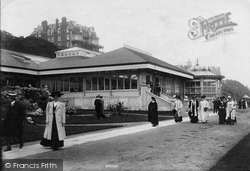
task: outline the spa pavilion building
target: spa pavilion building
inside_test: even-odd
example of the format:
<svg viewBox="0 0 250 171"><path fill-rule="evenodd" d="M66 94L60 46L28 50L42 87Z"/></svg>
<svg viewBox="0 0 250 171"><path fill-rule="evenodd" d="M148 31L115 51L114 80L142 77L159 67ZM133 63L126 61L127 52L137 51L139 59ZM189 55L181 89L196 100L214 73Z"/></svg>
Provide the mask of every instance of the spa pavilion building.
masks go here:
<svg viewBox="0 0 250 171"><path fill-rule="evenodd" d="M187 70L177 67L156 58L147 53L129 46L125 46L118 49L105 53L100 53L76 47L63 50L56 52L56 58L49 58L27 54L1 49L1 72L5 77L7 83L12 85L27 86L30 84L34 87L43 88L47 87L50 92L55 91L60 91L65 94L62 97L68 104L80 109L94 109L94 100L98 94L102 95L105 102L105 106L118 100L124 102L124 105L130 110L146 110L152 96L156 98L160 110L172 110L172 95L179 95L184 99L185 91L185 82L193 80L195 75ZM160 97L154 94L157 86L161 88Z"/></svg>

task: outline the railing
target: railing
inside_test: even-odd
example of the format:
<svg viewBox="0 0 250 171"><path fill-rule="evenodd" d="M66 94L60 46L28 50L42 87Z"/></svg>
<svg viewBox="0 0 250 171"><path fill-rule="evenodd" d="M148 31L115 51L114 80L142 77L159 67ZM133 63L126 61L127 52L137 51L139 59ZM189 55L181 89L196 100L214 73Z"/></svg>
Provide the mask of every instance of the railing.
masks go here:
<svg viewBox="0 0 250 171"><path fill-rule="evenodd" d="M148 92L146 92L147 97L146 102L147 100L147 104L149 104L151 100L151 97L154 97L156 100L158 104L158 110L161 111L171 111L173 107L173 102L170 101L172 100L166 100L165 98L161 97L158 96L152 93Z"/></svg>

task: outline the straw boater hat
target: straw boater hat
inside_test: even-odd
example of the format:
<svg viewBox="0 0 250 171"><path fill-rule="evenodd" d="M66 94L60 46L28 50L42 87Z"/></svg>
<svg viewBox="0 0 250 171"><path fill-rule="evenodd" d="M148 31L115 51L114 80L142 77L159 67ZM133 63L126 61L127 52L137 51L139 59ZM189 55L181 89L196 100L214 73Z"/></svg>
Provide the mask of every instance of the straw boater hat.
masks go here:
<svg viewBox="0 0 250 171"><path fill-rule="evenodd" d="M51 95L53 97L56 95L59 97L64 94L59 91L54 91L56 92L52 92Z"/></svg>
<svg viewBox="0 0 250 171"><path fill-rule="evenodd" d="M229 96L228 95L228 99L231 99L233 97Z"/></svg>
<svg viewBox="0 0 250 171"><path fill-rule="evenodd" d="M15 92L9 92L7 96L11 98L16 98L17 97L17 93Z"/></svg>

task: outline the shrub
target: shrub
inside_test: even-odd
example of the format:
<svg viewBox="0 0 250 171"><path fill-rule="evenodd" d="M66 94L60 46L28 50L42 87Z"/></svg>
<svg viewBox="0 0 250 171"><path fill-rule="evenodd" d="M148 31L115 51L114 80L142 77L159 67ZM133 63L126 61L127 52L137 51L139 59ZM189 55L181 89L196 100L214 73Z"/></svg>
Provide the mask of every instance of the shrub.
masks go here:
<svg viewBox="0 0 250 171"><path fill-rule="evenodd" d="M108 110L109 110L112 115L116 115L116 114L120 115L122 111L126 110L126 107L124 106L124 102L122 102L118 100L118 101L113 103L112 105L112 103L108 104L107 109Z"/></svg>
<svg viewBox="0 0 250 171"><path fill-rule="evenodd" d="M66 114L69 115L75 115L76 113L76 109L74 107L70 106L66 106Z"/></svg>

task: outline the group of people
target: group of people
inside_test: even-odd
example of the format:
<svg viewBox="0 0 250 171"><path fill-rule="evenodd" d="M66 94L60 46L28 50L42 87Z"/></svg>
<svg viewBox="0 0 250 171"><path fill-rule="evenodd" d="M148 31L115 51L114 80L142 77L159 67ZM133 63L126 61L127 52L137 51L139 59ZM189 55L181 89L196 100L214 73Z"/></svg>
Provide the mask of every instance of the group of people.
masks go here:
<svg viewBox="0 0 250 171"><path fill-rule="evenodd" d="M214 110L213 111L214 113L218 113L219 117L219 124L234 124L237 122L236 119L236 115L235 111L236 107L236 103L232 97L230 95L226 100L225 96L221 96L223 97L217 98L218 99L212 101ZM202 95L204 96L201 97L202 99L199 103L195 96L193 97L192 98L189 103L189 113L190 121L193 123L197 123L200 119L202 123L207 123L209 116L207 111L210 107L210 106L207 100L205 100L206 96ZM200 118L197 117L200 116Z"/></svg>
<svg viewBox="0 0 250 171"><path fill-rule="evenodd" d="M54 150L58 150L59 148L64 146L64 139L66 138L65 127L66 120L65 115L65 104L59 101L59 97L63 94L59 92L52 92L51 95L53 98L53 100L47 103L46 110L46 121L45 130L42 139L40 143L42 146L49 147ZM3 151L11 151L11 140L17 138L19 142L19 148L21 149L23 146L23 138L22 140L23 132L23 122L25 118L25 109L19 100L18 100L16 92L10 92L7 97L9 102L6 108L6 115L4 116L2 132L6 140L7 146Z"/></svg>
<svg viewBox="0 0 250 171"><path fill-rule="evenodd" d="M239 100L238 104L239 102L239 109L246 109L248 106L248 104L246 100L244 99L240 99L242 100Z"/></svg>
<svg viewBox="0 0 250 171"><path fill-rule="evenodd" d="M236 110L236 103L232 97L230 96L229 95L227 99L223 96L214 101L213 100L214 106L214 113L218 113L219 117L219 124L234 124L237 122L235 108ZM208 109L212 108L211 107L211 106L207 100L205 95L203 95L202 94L200 102L196 96L194 96L189 100L189 104L188 106L189 110L188 114L191 123L196 123L198 122L207 123L209 119L209 114ZM148 121L152 123L153 127L157 126L159 124L158 117L158 106L155 98L151 96L151 101L148 106ZM174 102L174 106L173 113L175 122L182 122L182 112L183 104L179 95L175 96L174 94L175 101Z"/></svg>

